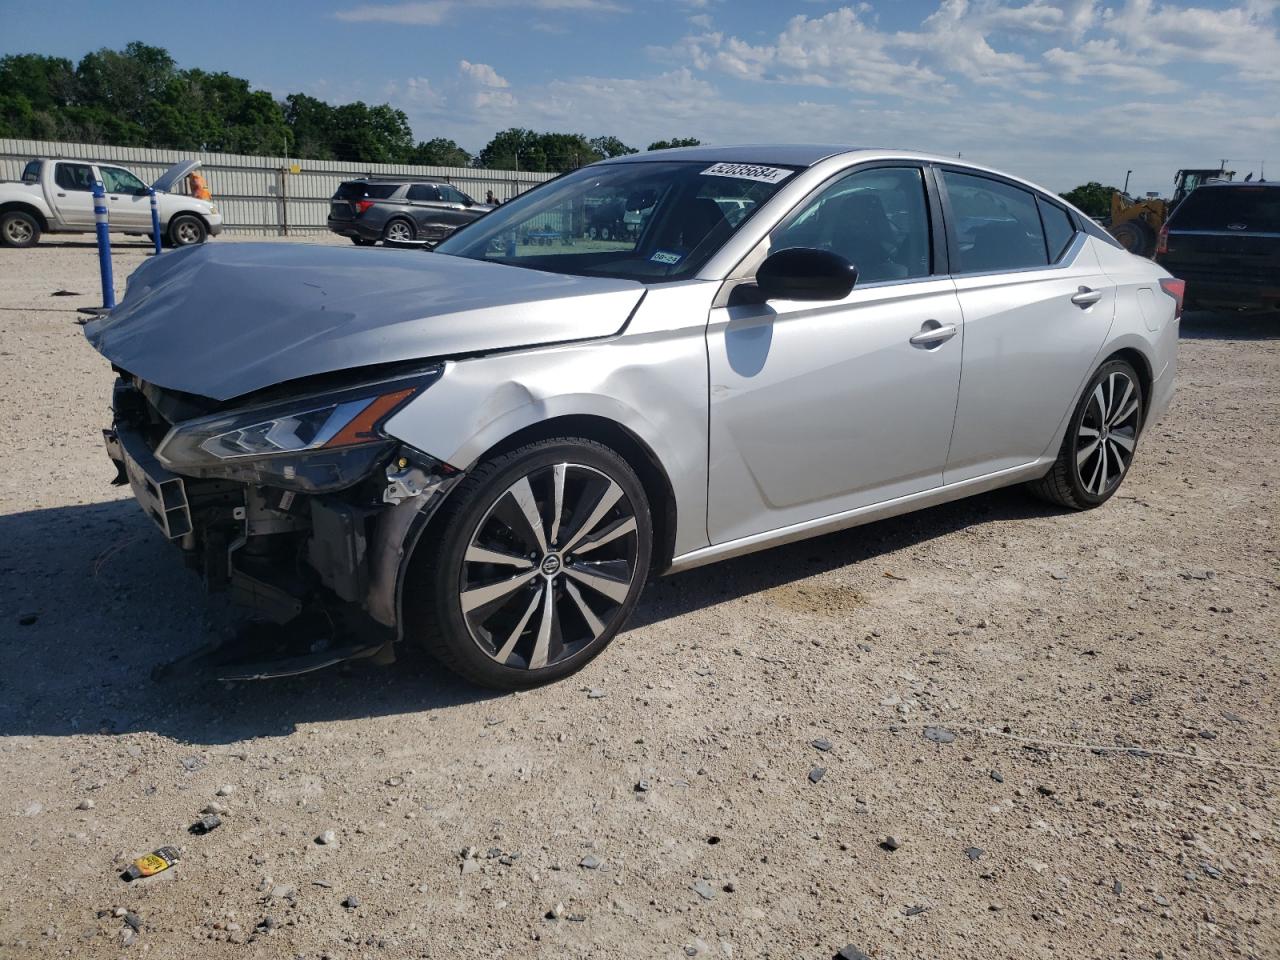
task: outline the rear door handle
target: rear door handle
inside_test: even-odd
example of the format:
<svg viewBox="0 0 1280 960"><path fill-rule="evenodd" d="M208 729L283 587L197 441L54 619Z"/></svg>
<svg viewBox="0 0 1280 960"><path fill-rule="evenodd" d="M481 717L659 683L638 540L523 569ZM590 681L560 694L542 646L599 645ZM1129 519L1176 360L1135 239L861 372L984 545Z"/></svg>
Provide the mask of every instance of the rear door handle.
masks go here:
<svg viewBox="0 0 1280 960"><path fill-rule="evenodd" d="M1102 291L1094 290L1084 286L1078 287L1078 292L1071 297L1072 303L1083 308L1087 308L1095 304L1101 300L1103 296Z"/></svg>
<svg viewBox="0 0 1280 960"><path fill-rule="evenodd" d="M930 320L925 322L920 333L913 336L909 339L910 345L929 348L938 346L955 336L959 328L954 324L943 325L934 320Z"/></svg>

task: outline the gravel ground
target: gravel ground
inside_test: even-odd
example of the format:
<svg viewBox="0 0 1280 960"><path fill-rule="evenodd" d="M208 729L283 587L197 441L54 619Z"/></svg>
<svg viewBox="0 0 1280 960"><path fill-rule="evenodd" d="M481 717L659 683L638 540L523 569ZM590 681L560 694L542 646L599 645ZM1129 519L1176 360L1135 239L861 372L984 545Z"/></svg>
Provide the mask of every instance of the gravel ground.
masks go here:
<svg viewBox="0 0 1280 960"><path fill-rule="evenodd" d="M155 685L150 667L203 644L224 616L111 478L100 440L111 374L84 341L73 308L98 302L94 249L79 240L0 252L0 870L0 957L207 957L759 957L827 959L848 945L873 958L1280 957L1277 649L1280 319L1191 314L1184 322L1179 395L1168 417L1147 434L1123 491L1100 511L1066 515L1008 490L662 580L647 588L634 625L587 671L548 689L500 697L462 685L417 659L234 687L196 676ZM129 885L117 876L127 861L167 843L183 854L174 870ZM186 831L211 802L225 807L222 826L204 837ZM116 250L119 281L147 252L137 244Z"/></svg>

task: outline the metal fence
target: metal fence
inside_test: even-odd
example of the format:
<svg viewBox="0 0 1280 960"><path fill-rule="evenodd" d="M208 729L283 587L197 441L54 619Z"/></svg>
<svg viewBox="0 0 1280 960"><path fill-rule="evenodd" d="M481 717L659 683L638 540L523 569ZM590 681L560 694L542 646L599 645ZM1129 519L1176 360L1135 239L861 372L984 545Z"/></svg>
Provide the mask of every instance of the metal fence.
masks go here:
<svg viewBox="0 0 1280 960"><path fill-rule="evenodd" d="M174 163L188 159L199 159L228 231L265 235L279 235L324 231L331 195L341 181L368 176L408 176L430 178L450 183L481 202L490 189L498 200L506 200L550 178L552 174L470 168L438 167L395 164L368 164L124 147L0 138L0 180L18 180L27 161L36 157L60 157L107 161L128 167L148 183Z"/></svg>

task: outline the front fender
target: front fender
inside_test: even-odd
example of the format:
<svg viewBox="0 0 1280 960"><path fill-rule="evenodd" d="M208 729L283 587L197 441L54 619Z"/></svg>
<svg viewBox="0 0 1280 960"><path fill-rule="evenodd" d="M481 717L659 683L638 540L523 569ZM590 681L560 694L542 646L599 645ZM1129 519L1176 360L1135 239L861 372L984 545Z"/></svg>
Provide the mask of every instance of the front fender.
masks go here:
<svg viewBox="0 0 1280 960"><path fill-rule="evenodd" d="M447 363L440 379L386 424L385 432L459 469L468 471L485 453L523 429L562 416L589 416L611 421L633 434L652 451L669 478L676 501L677 527L674 546L677 554L706 545L707 370L702 330L674 331L481 357Z"/></svg>

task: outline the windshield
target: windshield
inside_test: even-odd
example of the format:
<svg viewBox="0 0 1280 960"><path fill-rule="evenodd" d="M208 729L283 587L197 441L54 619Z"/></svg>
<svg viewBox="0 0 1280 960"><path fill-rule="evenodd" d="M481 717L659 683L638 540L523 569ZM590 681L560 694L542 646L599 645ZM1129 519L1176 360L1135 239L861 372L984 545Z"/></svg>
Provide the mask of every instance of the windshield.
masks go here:
<svg viewBox="0 0 1280 960"><path fill-rule="evenodd" d="M578 275L602 276L652 282L691 277L762 204L795 172L795 168L726 163L662 161L607 164L580 169L516 198L455 234L437 247L437 253Z"/></svg>

